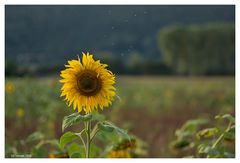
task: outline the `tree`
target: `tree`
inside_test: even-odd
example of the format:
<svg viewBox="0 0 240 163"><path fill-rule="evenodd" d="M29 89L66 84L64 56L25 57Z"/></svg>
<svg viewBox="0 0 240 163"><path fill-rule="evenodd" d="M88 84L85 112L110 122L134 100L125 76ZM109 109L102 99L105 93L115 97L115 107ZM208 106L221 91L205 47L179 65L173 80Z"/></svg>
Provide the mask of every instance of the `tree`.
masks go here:
<svg viewBox="0 0 240 163"><path fill-rule="evenodd" d="M235 70L235 28L234 24L226 23L215 23L217 24L193 25L185 26L177 25L166 27L160 30L158 37L158 44L163 56L164 63L165 63L175 70L176 73L181 74L197 75L220 74L234 74Z"/></svg>

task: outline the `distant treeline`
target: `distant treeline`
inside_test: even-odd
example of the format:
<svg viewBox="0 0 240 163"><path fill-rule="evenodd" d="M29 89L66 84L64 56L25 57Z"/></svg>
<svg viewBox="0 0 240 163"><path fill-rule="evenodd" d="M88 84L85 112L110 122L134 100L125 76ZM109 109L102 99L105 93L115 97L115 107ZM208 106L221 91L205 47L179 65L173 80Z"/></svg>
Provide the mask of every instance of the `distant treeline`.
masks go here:
<svg viewBox="0 0 240 163"><path fill-rule="evenodd" d="M115 55L110 52L99 52L93 57L99 59L104 63L108 64L110 69L116 74L147 75L156 75L160 74L165 75L233 75L235 72L235 28L234 24L224 23L216 23L218 24L194 25L180 25L168 26L164 28L161 28L157 36L158 42L157 42L159 49L159 58L154 59L145 57L143 56L148 56L137 51L133 51L126 55ZM58 64L50 65L52 64L44 65L33 65L23 66L13 58L6 58L5 70L6 76L32 76L56 74L65 67L63 65Z"/></svg>
<svg viewBox="0 0 240 163"><path fill-rule="evenodd" d="M134 52L129 54L129 56L124 57L120 58L113 54L108 52L101 52L105 55L101 55L101 53L94 55L95 60L96 59L100 59L101 62L107 64L109 69L116 74L143 75L159 75L157 74L168 75L173 74L171 68L165 64L160 61L159 59L155 60L147 59L143 57L139 54ZM8 60L7 58L5 65L5 75L8 76L38 76L55 75L59 73L60 71L64 69L64 65L48 65L50 66L42 65L30 65L27 67L17 63L16 60L12 59Z"/></svg>
<svg viewBox="0 0 240 163"><path fill-rule="evenodd" d="M170 67L174 72L178 74L195 75L208 75L235 74L235 28L234 24L220 23L214 24L198 25L182 26L180 25L167 27L160 30L158 37L158 44L163 56L164 63Z"/></svg>

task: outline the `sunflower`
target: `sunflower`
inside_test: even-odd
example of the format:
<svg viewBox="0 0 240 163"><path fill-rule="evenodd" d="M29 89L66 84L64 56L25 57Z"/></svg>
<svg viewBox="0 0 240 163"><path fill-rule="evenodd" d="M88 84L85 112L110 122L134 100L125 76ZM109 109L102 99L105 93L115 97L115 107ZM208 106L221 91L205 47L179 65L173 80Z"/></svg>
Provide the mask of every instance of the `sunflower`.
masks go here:
<svg viewBox="0 0 240 163"><path fill-rule="evenodd" d="M65 65L66 69L61 71L60 77L64 78L59 81L63 83L61 97L65 95L65 99L67 102L68 106L73 105L74 111L76 108L78 112L84 111L86 114L90 113L95 110L98 110L99 106L102 110L104 107L108 107L112 102L115 95L115 88L113 85L115 82L115 78L114 74L110 71L106 69L107 64L102 64L99 60L95 61L90 53L83 53L82 59L82 63L78 56L78 60L74 60L68 61L68 65Z"/></svg>
<svg viewBox="0 0 240 163"><path fill-rule="evenodd" d="M18 108L16 111L16 115L19 119L20 118L24 117L25 113L24 109L22 108Z"/></svg>
<svg viewBox="0 0 240 163"><path fill-rule="evenodd" d="M128 150L113 150L109 152L107 156L109 158L131 158L131 156Z"/></svg>
<svg viewBox="0 0 240 163"><path fill-rule="evenodd" d="M10 94L14 92L14 87L13 83L9 82L7 82L5 86L5 88L6 92Z"/></svg>

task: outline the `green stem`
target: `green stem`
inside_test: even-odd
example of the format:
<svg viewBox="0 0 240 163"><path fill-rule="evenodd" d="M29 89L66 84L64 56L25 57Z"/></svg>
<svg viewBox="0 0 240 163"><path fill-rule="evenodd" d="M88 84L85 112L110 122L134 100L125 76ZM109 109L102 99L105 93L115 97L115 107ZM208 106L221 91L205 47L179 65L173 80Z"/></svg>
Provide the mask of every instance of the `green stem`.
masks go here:
<svg viewBox="0 0 240 163"><path fill-rule="evenodd" d="M90 156L90 146L91 142L90 138L91 128L91 123L92 122L88 121L86 123L86 127L85 125L86 129L87 142L86 147L86 158L89 158Z"/></svg>
<svg viewBox="0 0 240 163"><path fill-rule="evenodd" d="M220 141L224 138L224 134L230 130L232 124L230 121L229 124L227 128L224 132L225 133L222 133L212 146L212 149L214 149Z"/></svg>
<svg viewBox="0 0 240 163"><path fill-rule="evenodd" d="M86 130L84 129L79 133L78 134L78 135L80 138L84 146L85 152L86 150L86 143L85 145L84 139L83 139L81 134Z"/></svg>
<svg viewBox="0 0 240 163"><path fill-rule="evenodd" d="M99 131L98 126L98 124L101 122L97 122L91 132L90 137L90 139L91 143L93 139L98 132Z"/></svg>
<svg viewBox="0 0 240 163"><path fill-rule="evenodd" d="M90 139L91 138L90 140L91 142L97 133L98 133L99 129L98 129L92 134L94 135L91 135Z"/></svg>
<svg viewBox="0 0 240 163"><path fill-rule="evenodd" d="M212 146L212 148L213 150L222 139L224 136L224 134L221 134L220 136L215 142Z"/></svg>

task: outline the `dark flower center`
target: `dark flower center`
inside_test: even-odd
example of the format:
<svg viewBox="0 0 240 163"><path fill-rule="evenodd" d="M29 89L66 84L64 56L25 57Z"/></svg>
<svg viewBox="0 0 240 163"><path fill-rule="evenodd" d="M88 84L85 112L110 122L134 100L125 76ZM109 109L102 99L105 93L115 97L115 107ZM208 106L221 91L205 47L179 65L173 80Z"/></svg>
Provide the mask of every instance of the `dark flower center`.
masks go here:
<svg viewBox="0 0 240 163"><path fill-rule="evenodd" d="M102 82L100 78L98 77L96 72L89 70L84 70L82 73L81 72L77 78L77 85L80 92L82 94L86 96L92 96L97 94L100 90L102 86Z"/></svg>

